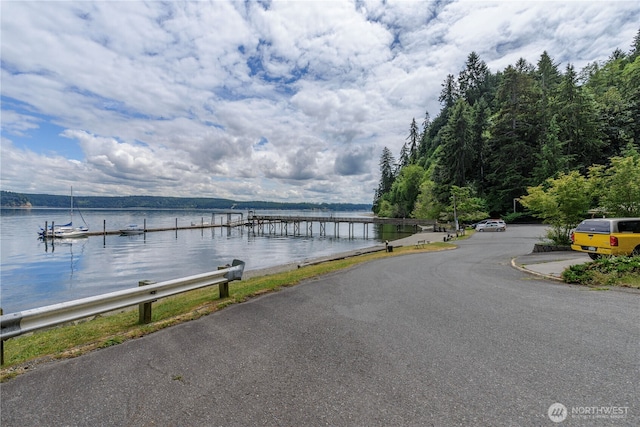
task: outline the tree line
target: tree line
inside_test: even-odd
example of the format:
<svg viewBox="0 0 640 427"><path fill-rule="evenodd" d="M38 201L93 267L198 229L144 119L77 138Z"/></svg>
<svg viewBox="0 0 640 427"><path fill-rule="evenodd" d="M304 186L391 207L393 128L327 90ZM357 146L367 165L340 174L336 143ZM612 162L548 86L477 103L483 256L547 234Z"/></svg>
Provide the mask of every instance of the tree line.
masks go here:
<svg viewBox="0 0 640 427"><path fill-rule="evenodd" d="M217 209L221 210L236 209L244 210L257 209L323 210L336 211L369 211L372 205L366 204L340 203L291 203L260 201L237 201L219 198L205 198L142 196L74 196L73 200L74 206L83 209L125 209L138 208L161 209ZM0 205L5 208L16 207L70 208L70 196L39 194L26 194L10 192L2 190L0 194Z"/></svg>
<svg viewBox="0 0 640 427"><path fill-rule="evenodd" d="M519 200L533 187L550 185L548 181L574 172L586 176L594 166L609 167L612 159L637 155L640 138L640 29L627 53L617 48L606 61L591 63L578 72L570 63L562 71L545 50L535 65L522 59L494 74L474 51L469 54L465 66L456 77L450 73L444 80L439 98L442 108L432 121L427 111L420 128L414 118L397 160L386 146L380 158L380 182L375 192L372 211L384 217L451 218L454 203L462 204L461 215L472 221L487 215L496 216L514 212L515 208L524 209ZM600 201L592 196L590 208Z"/></svg>

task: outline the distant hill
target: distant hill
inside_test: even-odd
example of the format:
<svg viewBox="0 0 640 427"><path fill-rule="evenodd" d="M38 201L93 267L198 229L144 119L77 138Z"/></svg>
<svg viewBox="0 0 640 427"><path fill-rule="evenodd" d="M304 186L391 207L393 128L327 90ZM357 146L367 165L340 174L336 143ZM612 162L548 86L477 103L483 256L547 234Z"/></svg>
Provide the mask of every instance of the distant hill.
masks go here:
<svg viewBox="0 0 640 427"><path fill-rule="evenodd" d="M256 209L294 209L298 210L317 209L339 211L371 211L371 204L333 203L286 203L262 201L251 201L247 202L216 198L161 197L153 196L124 196L120 197L84 196L74 196L74 206L83 209L116 209L139 208L164 209L237 209L241 210ZM16 207L68 208L70 201L69 196L38 194L25 194L0 191L0 206L5 208Z"/></svg>

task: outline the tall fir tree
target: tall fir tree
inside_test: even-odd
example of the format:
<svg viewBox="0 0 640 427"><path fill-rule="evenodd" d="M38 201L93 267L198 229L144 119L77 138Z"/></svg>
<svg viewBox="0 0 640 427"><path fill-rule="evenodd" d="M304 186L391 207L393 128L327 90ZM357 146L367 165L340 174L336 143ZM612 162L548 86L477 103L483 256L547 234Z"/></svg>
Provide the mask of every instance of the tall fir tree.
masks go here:
<svg viewBox="0 0 640 427"><path fill-rule="evenodd" d="M462 98L457 101L452 110L447 124L442 130L442 155L438 161L438 184L446 186L456 185L461 187L466 185L467 175L469 170L472 166L474 158L474 152L472 144L472 138L470 114L470 105Z"/></svg>
<svg viewBox="0 0 640 427"><path fill-rule="evenodd" d="M468 55L464 71L460 72L458 79L458 86L460 95L465 99L470 106L473 106L484 94L486 90L487 79L489 72L486 63L480 59L476 52L472 52Z"/></svg>
<svg viewBox="0 0 640 427"><path fill-rule="evenodd" d="M397 176L403 168L410 164L410 153L406 141L405 141L402 146L400 152L400 154L396 167L395 175Z"/></svg>
<svg viewBox="0 0 640 427"><path fill-rule="evenodd" d="M496 212L506 211L512 203L512 199L524 194L527 186L531 185L531 177L534 166L538 134L537 136L536 107L540 94L532 75L521 67L517 68L510 66L505 71L497 94L496 101L499 108L492 118L490 130L490 137L487 153L488 171L486 177L487 186L486 195L490 210Z"/></svg>
<svg viewBox="0 0 640 427"><path fill-rule="evenodd" d="M485 175L487 159L487 138L488 140L487 130L489 127L491 112L487 102L483 96L471 109L470 142L473 154L471 166L467 175L467 184L474 183L478 192L483 194L485 186Z"/></svg>
<svg viewBox="0 0 640 427"><path fill-rule="evenodd" d="M446 111L452 107L455 103L459 96L458 86L455 79L454 75L449 74L445 81L442 85L442 89L439 98L439 100L443 106L444 110Z"/></svg>
<svg viewBox="0 0 640 427"><path fill-rule="evenodd" d="M390 192L395 178L395 160L391 151L388 147L384 147L379 161L380 173L380 182L374 196L373 207L372 209L374 213L378 213L380 206L381 199Z"/></svg>
<svg viewBox="0 0 640 427"><path fill-rule="evenodd" d="M407 139L409 142L409 163L413 164L417 161L418 155L418 147L419 141L418 126L414 117L410 126L410 131Z"/></svg>
<svg viewBox="0 0 640 427"><path fill-rule="evenodd" d="M602 139L599 130L597 112L593 98L579 85L578 76L573 66L569 64L558 90L557 100L557 120L560 131L558 137L565 147L565 154L573 159L576 167L583 171L590 165L594 163L600 163L604 160L602 156Z"/></svg>
<svg viewBox="0 0 640 427"><path fill-rule="evenodd" d="M420 134L419 141L420 141L418 149L418 158L424 162L425 157L428 155L429 143L429 139L428 130L431 123L430 119L429 112L425 112L425 117L422 123L422 131Z"/></svg>

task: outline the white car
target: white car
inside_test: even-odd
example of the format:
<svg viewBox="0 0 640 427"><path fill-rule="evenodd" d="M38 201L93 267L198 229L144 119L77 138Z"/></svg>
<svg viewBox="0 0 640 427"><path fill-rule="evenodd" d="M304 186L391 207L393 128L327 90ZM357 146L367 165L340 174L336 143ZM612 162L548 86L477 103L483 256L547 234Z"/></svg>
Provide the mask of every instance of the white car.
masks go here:
<svg viewBox="0 0 640 427"><path fill-rule="evenodd" d="M488 221L490 220L488 219L484 219L486 220L483 220L473 224L472 225L471 227L475 229L477 229L478 226L482 224L484 224Z"/></svg>
<svg viewBox="0 0 640 427"><path fill-rule="evenodd" d="M487 220L486 222L478 224L475 229L480 232L489 231L506 231L506 223L502 220Z"/></svg>

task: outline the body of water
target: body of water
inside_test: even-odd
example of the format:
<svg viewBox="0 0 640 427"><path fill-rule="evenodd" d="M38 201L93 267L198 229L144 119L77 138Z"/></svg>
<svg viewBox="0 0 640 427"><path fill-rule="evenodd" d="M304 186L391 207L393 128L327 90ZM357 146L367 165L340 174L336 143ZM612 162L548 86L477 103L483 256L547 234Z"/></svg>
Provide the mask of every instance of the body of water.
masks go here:
<svg viewBox="0 0 640 427"><path fill-rule="evenodd" d="M232 228L224 227L155 232L131 236L111 235L71 239L39 240L36 232L46 223L64 224L69 221L69 212L57 209L2 209L0 220L1 261L0 270L0 304L5 314L137 286L139 280L163 281L211 271L236 259L246 261L246 270L254 270L377 245L383 241L404 237L413 231L369 225L367 234L363 225L356 225L350 238L347 224L342 224L335 238L333 224L326 225L327 236L320 236L318 223L313 224L313 236L305 236L304 222L301 227L302 236L282 236L278 227L276 233L256 234L244 227ZM129 224L143 225L145 221L147 228L171 227L205 223L227 221L226 214L197 210L82 210L82 217L93 231L124 229ZM368 213L340 212L258 211L257 214L282 214L318 216L363 216ZM74 226L83 224L77 213L74 217Z"/></svg>

